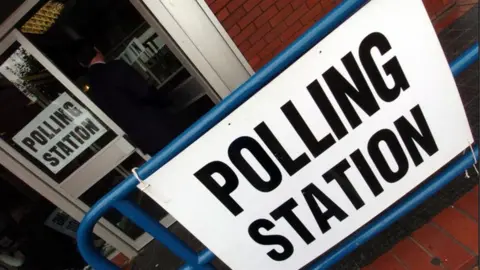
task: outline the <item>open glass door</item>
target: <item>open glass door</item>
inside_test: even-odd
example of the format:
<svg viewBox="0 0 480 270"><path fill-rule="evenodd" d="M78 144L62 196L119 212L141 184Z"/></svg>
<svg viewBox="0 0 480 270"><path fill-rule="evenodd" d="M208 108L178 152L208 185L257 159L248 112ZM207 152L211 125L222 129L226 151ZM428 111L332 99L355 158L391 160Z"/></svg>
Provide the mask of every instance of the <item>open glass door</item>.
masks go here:
<svg viewBox="0 0 480 270"><path fill-rule="evenodd" d="M0 149L7 153L47 184L56 192L60 193L85 212L100 198L129 174L131 169L143 163L146 157L126 140L124 132L99 109L48 59L19 31L14 30L0 42L0 105ZM111 212L101 222L105 227L138 251L148 241L148 237L144 232L118 213ZM130 197L151 215L161 221L164 226L169 227L174 221L165 211L141 192L137 192Z"/></svg>

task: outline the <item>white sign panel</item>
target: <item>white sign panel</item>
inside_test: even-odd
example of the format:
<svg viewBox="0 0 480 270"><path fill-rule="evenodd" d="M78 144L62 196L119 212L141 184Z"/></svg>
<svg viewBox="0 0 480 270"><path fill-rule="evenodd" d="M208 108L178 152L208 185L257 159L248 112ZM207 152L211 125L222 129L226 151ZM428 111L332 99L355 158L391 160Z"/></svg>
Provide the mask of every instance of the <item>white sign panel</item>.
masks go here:
<svg viewBox="0 0 480 270"><path fill-rule="evenodd" d="M299 59L285 71L198 140L146 180L150 187L145 191L232 269L298 269L328 250L380 213L418 185L467 147L473 140L455 82L427 13L420 0L373 0Z"/></svg>
<svg viewBox="0 0 480 270"><path fill-rule="evenodd" d="M54 173L58 172L99 138L107 131L90 113L67 94L63 93L39 114L18 133L13 137L13 141Z"/></svg>

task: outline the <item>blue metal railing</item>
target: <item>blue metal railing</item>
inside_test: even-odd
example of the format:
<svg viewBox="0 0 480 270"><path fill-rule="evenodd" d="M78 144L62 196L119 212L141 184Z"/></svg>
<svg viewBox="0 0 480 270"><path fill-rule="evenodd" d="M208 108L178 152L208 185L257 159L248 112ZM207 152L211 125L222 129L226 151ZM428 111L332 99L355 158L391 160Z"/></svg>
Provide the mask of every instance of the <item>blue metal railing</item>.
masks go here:
<svg viewBox="0 0 480 270"><path fill-rule="evenodd" d="M139 168L138 173L141 178L145 179L169 161L215 125L283 71L362 6L368 0L346 0L340 4L258 72L173 141L168 146ZM210 250L206 249L198 254L137 206L126 199L129 194L136 189L138 182L133 176L129 177L98 201L85 216L80 225L77 239L80 252L83 257L94 269L109 270L119 270L116 266L104 257L94 248L92 236L93 228L100 218L111 208L116 209L162 243L187 264L180 269L214 269L209 263L216 257ZM356 233L345 240L337 247L333 251L329 252L313 265L313 269L325 269L337 262L356 248L386 228L397 219L407 213L440 189L463 171L474 164L474 157L470 152L457 159L439 174L427 183ZM452 73L456 76L478 59L478 43L456 59L451 65ZM478 158L478 146L474 147L474 153Z"/></svg>

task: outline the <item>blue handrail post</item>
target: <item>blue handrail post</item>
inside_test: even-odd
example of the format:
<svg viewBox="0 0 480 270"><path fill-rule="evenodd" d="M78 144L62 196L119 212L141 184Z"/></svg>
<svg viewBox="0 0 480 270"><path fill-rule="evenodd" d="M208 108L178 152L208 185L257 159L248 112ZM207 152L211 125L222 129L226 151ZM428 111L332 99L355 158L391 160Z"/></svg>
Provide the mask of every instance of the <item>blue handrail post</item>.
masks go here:
<svg viewBox="0 0 480 270"><path fill-rule="evenodd" d="M93 245L92 235L94 226L103 215L105 215L108 210L113 207L116 202L126 197L131 191L135 189L138 182L133 176L130 176L106 195L99 200L86 214L81 222L77 232L77 245L82 256L94 269L109 270L116 270L120 269L99 253Z"/></svg>
<svg viewBox="0 0 480 270"><path fill-rule="evenodd" d="M453 76L456 77L468 67L479 59L479 50L478 43L475 43L475 44L465 51L453 61L450 64L450 66Z"/></svg>
<svg viewBox="0 0 480 270"><path fill-rule="evenodd" d="M145 213L138 205L126 200L115 202L115 208L129 219L141 225L142 228L156 239L163 239L162 243L166 246L176 255L186 261L187 264L194 269L202 270L213 269L208 263L203 265L199 262L197 254L182 241L180 239L170 232L156 220Z"/></svg>

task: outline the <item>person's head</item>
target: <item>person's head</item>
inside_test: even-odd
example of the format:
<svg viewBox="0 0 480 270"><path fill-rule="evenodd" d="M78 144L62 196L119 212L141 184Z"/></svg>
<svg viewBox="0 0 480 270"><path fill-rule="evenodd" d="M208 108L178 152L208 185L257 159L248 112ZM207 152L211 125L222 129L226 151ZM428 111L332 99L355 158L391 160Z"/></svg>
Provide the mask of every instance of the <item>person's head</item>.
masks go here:
<svg viewBox="0 0 480 270"><path fill-rule="evenodd" d="M76 47L76 58L79 63L82 67L88 67L92 64L99 61L104 61L104 57L102 53L97 49L95 48L94 44L89 42L85 40L80 40L82 41L79 41Z"/></svg>

